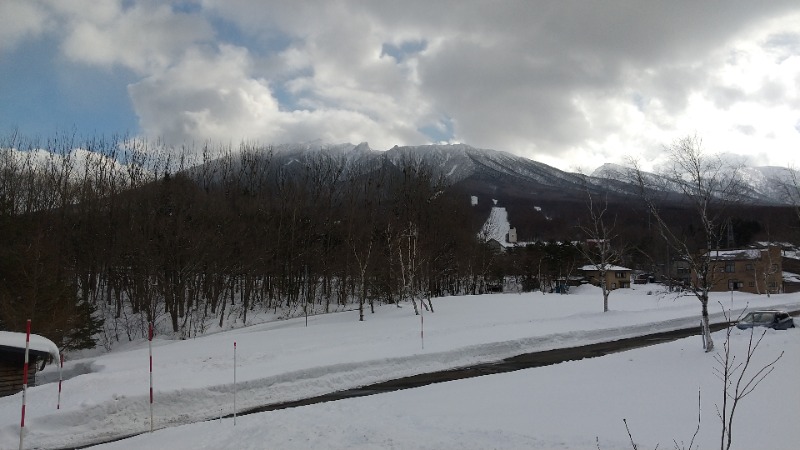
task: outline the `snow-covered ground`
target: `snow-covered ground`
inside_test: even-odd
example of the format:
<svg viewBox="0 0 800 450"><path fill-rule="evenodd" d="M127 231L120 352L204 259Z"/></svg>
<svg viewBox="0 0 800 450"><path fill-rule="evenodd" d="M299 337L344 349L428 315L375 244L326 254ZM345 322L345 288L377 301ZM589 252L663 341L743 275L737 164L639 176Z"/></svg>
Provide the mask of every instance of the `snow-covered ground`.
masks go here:
<svg viewBox="0 0 800 450"><path fill-rule="evenodd" d="M382 306L363 323L357 322L357 311L310 317L307 328L303 318L263 324L186 341L153 340L156 431L101 447L110 449L329 448L564 448L607 449L631 448L622 419L627 419L636 442L645 448L673 448L672 439L687 444L697 424L697 389L702 391L700 449L719 446L719 425L714 405L721 402L721 383L714 376L715 359L701 350L700 336L604 357L366 397L240 417L193 424L177 426L233 412L233 345L237 344L237 408L298 399L409 375L494 360L526 352L578 345L698 325L699 302L693 297L647 295L655 287L646 285L612 292L610 313L602 313L602 297L596 288L583 287L568 295L534 293L434 298L435 313L424 315L424 349L420 336L421 321L409 307ZM149 430L149 386L147 342L137 342L108 354L67 362L61 410L56 410L57 383L50 383L28 389L25 448L56 448ZM768 332L757 355L756 367L785 351L774 372L739 406L734 432L734 448L800 448L793 427L800 412L800 390L797 383L800 360L800 331ZM766 307L800 308L800 294L761 296L727 293L717 295L711 303L712 320L723 320L722 308ZM21 398L20 394L0 399L0 448L18 448ZM749 332L734 330L732 344L738 355L745 347ZM725 333L713 335L720 350Z"/></svg>
<svg viewBox="0 0 800 450"><path fill-rule="evenodd" d="M506 208L504 207L493 206L488 217L479 234L479 237L486 241L493 239L500 243L501 245L506 246L512 245L506 240L510 229L510 225L508 221L508 214ZM493 200L496 206L497 200Z"/></svg>

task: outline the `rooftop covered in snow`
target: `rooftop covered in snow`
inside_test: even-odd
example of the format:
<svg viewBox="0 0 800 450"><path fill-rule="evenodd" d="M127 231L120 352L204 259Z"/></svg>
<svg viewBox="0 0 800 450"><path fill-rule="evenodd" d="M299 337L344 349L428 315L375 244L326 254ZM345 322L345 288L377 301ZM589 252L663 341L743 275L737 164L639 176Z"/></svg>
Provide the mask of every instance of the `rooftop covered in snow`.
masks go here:
<svg viewBox="0 0 800 450"><path fill-rule="evenodd" d="M608 264L604 266L606 271L631 271L632 269L620 266ZM581 267L577 270L586 271L596 271L600 270L600 265L587 264Z"/></svg>
<svg viewBox="0 0 800 450"><path fill-rule="evenodd" d="M762 250L758 249L733 249L729 250L712 250L710 255L712 260L755 260L760 259Z"/></svg>
<svg viewBox="0 0 800 450"><path fill-rule="evenodd" d="M4 331L0 331L0 351L11 353L24 353L26 346L26 333ZM58 361L60 358L59 350L56 344L50 340L40 335L31 334L29 348L31 352L40 353L40 358L47 355L51 356L53 361Z"/></svg>

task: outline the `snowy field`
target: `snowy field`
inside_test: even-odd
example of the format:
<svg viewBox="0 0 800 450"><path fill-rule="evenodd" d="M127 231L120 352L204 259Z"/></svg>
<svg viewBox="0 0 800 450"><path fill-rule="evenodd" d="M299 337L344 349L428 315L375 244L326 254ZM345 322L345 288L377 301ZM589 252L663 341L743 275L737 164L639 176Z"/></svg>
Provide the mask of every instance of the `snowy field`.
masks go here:
<svg viewBox="0 0 800 450"><path fill-rule="evenodd" d="M602 296L597 288L584 287L569 295L503 294L433 299L436 312L424 315L424 349L420 337L421 322L409 305L382 307L361 324L356 311L311 317L306 328L304 318L262 324L185 341L154 339L155 432L98 447L105 449L260 449L353 448L370 449L525 448L612 449L631 448L622 418L627 419L635 440L642 448L674 448L673 439L687 446L697 424L697 394L701 390L700 448L719 448L719 420L714 407L721 402L721 382L714 377L714 356L703 353L699 336L608 356L355 399L238 417L235 427L232 419L214 419L233 411L233 342L237 345L237 409L304 398L405 376L495 360L527 352L579 345L698 325L699 303L694 297L647 295L652 286L614 291L610 298L611 312L602 313ZM147 342L137 342L111 353L67 362L60 410L56 410L57 383L47 383L28 390L25 447L45 449L78 445L149 430L149 386ZM800 439L793 429L800 414L800 331L768 332L754 362L756 367L784 352L773 373L738 408L734 432L734 448L800 449ZM723 293L712 299L712 321L723 320L722 308L767 307L800 309L800 294L761 296ZM0 449L18 448L21 394L0 399ZM732 344L737 355L745 350L750 333L734 330ZM723 347L724 333L713 334L719 351ZM52 368L47 368L44 377L52 378Z"/></svg>

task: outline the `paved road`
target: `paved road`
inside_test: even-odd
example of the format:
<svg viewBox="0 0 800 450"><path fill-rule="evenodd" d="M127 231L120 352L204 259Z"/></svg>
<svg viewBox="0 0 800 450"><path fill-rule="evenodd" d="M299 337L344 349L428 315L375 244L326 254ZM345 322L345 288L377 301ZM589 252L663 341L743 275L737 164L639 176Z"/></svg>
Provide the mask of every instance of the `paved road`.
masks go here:
<svg viewBox="0 0 800 450"><path fill-rule="evenodd" d="M236 415L249 414L284 409L313 404L372 395L399 390L419 387L431 384L545 366L563 362L591 358L675 340L700 334L699 327L689 328L588 345L523 354L495 362L485 363L472 366L416 375L347 390L335 392L301 400L265 405L240 412ZM719 323L711 326L713 332L727 327L729 323Z"/></svg>

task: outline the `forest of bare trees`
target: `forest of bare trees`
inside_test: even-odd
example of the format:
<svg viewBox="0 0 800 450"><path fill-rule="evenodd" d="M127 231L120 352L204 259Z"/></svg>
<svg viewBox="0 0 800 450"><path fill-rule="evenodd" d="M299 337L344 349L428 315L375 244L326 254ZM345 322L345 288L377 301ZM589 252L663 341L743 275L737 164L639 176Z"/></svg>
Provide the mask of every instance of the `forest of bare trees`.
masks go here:
<svg viewBox="0 0 800 450"><path fill-rule="evenodd" d="M330 151L298 152L289 157L272 148L248 143L177 148L121 137L83 139L62 135L42 140L10 135L0 137L0 329L19 330L30 317L40 333L64 349L85 348L145 337L149 321L161 332L188 339L214 328L246 323L252 314L268 312L280 318L356 309L364 321L377 305L409 303L415 313L435 310L434 297L494 292L510 280L519 289L558 292L586 261L591 248L580 249L580 241L593 238L580 224L591 223L585 205L564 203L560 212L553 204L546 226L538 227L536 244L500 251L479 233L491 210L486 201L473 206L468 193L446 183L442 175L419 158L359 158L357 153ZM645 207L634 203L603 203L620 222L609 245L627 250L614 261L647 271L669 260ZM520 215L525 206L516 198L513 220L526 228ZM689 218L674 225L693 230L691 215L671 214L672 218Z"/></svg>
<svg viewBox="0 0 800 450"><path fill-rule="evenodd" d="M481 261L488 245L475 239L469 203L446 189L442 180L422 162L408 158L399 164L347 163L344 156L331 151L300 156L290 164L276 164L272 149L248 144L167 151L157 143L112 138L77 142L69 135L42 141L11 136L0 143L0 319L3 329L16 329L31 317L40 332L65 348L91 347L93 337L101 336L101 345L145 336L147 323L153 321L163 331L187 338L232 321L245 322L252 311L271 311L283 317L359 308L362 314L376 305L410 301L415 308L434 309L430 297L482 292L486 285Z"/></svg>

